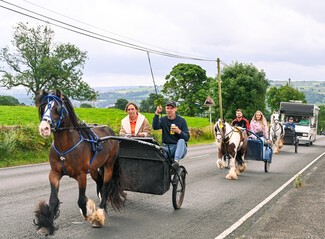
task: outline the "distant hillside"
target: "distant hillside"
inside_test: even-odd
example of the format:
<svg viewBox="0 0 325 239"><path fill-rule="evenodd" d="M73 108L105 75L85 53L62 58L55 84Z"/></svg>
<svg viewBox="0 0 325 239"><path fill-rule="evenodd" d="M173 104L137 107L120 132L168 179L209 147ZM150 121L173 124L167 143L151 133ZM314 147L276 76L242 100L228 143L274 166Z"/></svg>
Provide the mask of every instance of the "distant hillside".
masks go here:
<svg viewBox="0 0 325 239"><path fill-rule="evenodd" d="M292 87L297 89L305 94L307 102L311 104L314 104L321 105L325 104L325 82L321 81L291 81L290 84ZM288 83L288 81L270 81L270 84L278 87L284 85Z"/></svg>
<svg viewBox="0 0 325 239"><path fill-rule="evenodd" d="M100 92L100 99L95 103L97 108L105 108L114 106L117 100L122 98L135 103L139 105L142 100L148 98L150 94L155 93L154 87L152 86L139 86L137 87L133 86L134 87L130 86L131 87L126 87L115 89L106 89L104 92L103 90L99 91ZM163 86L158 86L158 92L159 94Z"/></svg>
<svg viewBox="0 0 325 239"><path fill-rule="evenodd" d="M122 86L120 87L96 87L95 90L99 92L99 100L95 102L87 102L95 107L100 108L105 108L114 106L117 100L123 98L129 101L135 102L140 105L140 102L144 99L148 98L150 94L155 93L154 86ZM311 104L324 105L325 103L325 82L319 81L291 81L290 84L293 87L304 93L306 97L307 102ZM34 105L33 101L29 95L27 97L26 90L22 89L17 89L9 91L4 89L5 88L0 88L0 95L10 95L18 99L19 103L23 103L26 105ZM270 85L280 86L284 85L288 83L288 81L270 81ZM72 101L76 107L79 107L80 102L76 101ZM162 94L161 93L163 86L158 86L158 93Z"/></svg>

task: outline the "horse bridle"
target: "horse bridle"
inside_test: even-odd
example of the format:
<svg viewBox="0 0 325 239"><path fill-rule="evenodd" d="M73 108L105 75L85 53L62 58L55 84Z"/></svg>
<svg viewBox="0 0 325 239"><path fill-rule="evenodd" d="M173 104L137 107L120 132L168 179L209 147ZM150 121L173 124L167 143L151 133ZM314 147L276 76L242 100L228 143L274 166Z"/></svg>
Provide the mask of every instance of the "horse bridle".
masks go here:
<svg viewBox="0 0 325 239"><path fill-rule="evenodd" d="M274 132L276 132L282 128L281 125L281 124L278 119L274 120L274 115L273 117L273 121L275 124L275 128L272 127L272 123L270 126ZM279 125L278 129L277 126L277 125Z"/></svg>
<svg viewBox="0 0 325 239"><path fill-rule="evenodd" d="M225 127L227 127L222 123L224 122L218 122L217 126L216 124L217 130L217 131L216 135L221 135L221 140L222 138L223 142L227 142L231 137L231 136L234 131L232 127L231 130L231 131L225 134L223 132L222 128ZM221 133L218 133L219 132Z"/></svg>
<svg viewBox="0 0 325 239"><path fill-rule="evenodd" d="M46 103L47 104L44 109L44 111L41 117L41 121L45 121L49 123L51 127L51 130L55 130L59 128L59 127L63 121L64 117L68 114L68 112L61 98L55 95L50 94L45 96L44 96L41 102L41 106ZM54 104L55 102L57 105L56 113L59 115L59 119L55 121L53 117L52 116L52 110L51 110Z"/></svg>

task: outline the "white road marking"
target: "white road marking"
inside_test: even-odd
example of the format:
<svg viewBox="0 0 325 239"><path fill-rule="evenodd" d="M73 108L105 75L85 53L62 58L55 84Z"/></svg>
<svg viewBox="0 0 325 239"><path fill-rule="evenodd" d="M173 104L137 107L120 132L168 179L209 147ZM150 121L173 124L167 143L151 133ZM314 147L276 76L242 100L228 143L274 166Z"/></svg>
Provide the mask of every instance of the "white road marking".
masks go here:
<svg viewBox="0 0 325 239"><path fill-rule="evenodd" d="M296 176L303 173L303 172L311 166L324 155L325 155L325 152L324 152L310 163L304 168L290 179L279 188L263 201L245 215L236 222L231 226L215 238L216 239L223 239L235 230L249 218L253 215L261 208L265 205L278 194L288 185L295 180Z"/></svg>

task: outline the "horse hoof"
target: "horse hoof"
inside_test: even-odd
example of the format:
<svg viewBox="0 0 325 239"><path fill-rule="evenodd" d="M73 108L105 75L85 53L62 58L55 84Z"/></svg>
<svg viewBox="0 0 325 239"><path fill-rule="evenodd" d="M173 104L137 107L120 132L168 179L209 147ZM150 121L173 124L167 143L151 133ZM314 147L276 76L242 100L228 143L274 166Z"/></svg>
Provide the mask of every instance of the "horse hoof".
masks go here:
<svg viewBox="0 0 325 239"><path fill-rule="evenodd" d="M96 220L92 222L91 226L94 228L101 228L102 226L102 225L98 220L97 222Z"/></svg>
<svg viewBox="0 0 325 239"><path fill-rule="evenodd" d="M40 236L47 236L48 234L48 229L44 227L41 227L37 232L36 234Z"/></svg>
<svg viewBox="0 0 325 239"><path fill-rule="evenodd" d="M229 175L229 173L226 177L226 179L231 180L237 180L238 179L237 175Z"/></svg>

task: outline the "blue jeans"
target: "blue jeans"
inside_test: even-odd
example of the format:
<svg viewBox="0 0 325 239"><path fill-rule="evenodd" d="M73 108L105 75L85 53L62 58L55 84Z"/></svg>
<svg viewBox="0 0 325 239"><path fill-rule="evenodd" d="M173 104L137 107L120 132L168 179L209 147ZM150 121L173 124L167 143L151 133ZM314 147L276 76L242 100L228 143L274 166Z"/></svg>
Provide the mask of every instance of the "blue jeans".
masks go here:
<svg viewBox="0 0 325 239"><path fill-rule="evenodd" d="M187 150L186 143L184 139L179 139L177 143L178 144L168 144L170 145L164 144L163 146L163 150L172 158L173 158L178 161L186 156L187 152Z"/></svg>

